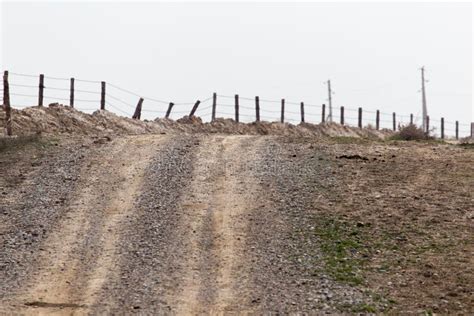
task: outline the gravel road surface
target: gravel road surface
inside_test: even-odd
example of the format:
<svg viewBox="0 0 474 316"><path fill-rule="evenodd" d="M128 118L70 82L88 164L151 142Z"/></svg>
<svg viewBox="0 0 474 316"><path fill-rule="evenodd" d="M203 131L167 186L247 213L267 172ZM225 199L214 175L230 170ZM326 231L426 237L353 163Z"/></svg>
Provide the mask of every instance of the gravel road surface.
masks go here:
<svg viewBox="0 0 474 316"><path fill-rule="evenodd" d="M356 283L359 271L346 263L353 263L350 252L332 262L323 248L335 235L344 233L339 229L328 232L321 223L322 213L331 208L339 212L339 204L343 197L339 186L344 174L337 154L345 150L337 144L331 146L280 136L197 134L189 135L162 134L62 140L16 151L8 151L3 155L0 185L0 243L0 313L43 314L115 314L142 313L147 314L268 313L323 313L389 311L388 299L369 290L367 281ZM357 222L348 235L337 235L334 248L345 250L347 244L355 257L364 252L357 243L346 241L366 224ZM368 170L364 160L347 163L354 170ZM459 201L468 203L472 195L460 195Z"/></svg>

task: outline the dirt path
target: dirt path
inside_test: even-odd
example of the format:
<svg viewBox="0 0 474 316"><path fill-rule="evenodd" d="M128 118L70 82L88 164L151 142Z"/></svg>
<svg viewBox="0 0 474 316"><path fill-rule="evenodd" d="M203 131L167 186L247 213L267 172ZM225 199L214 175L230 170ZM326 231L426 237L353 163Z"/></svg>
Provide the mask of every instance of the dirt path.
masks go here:
<svg viewBox="0 0 474 316"><path fill-rule="evenodd" d="M320 144L321 140L273 136L175 134L120 137L111 141L100 138L80 138L42 149L40 142L28 156L16 149L0 157L5 166L0 173L0 217L0 314L167 314L188 315L241 313L248 314L283 313L319 314L436 311L472 311L472 213L472 150L442 145ZM366 159L346 159L346 153L359 154Z"/></svg>
<svg viewBox="0 0 474 316"><path fill-rule="evenodd" d="M92 157L82 170L74 199L69 204L67 214L61 222L60 226L53 231L44 242L36 271L27 284L23 285L21 293L14 299L20 304L16 307L27 306L25 312L44 313L48 314L56 312L67 313L76 311L87 312L87 308L95 302L96 296L101 289L104 282L114 271L118 235L122 224L133 209L133 203L141 183L144 171L157 148L165 137L150 136L130 137L114 140L107 149Z"/></svg>
<svg viewBox="0 0 474 316"><path fill-rule="evenodd" d="M355 293L328 284L324 276L312 276L321 266L317 250L305 249L315 260L309 265L295 261L304 247L295 239L294 232L306 225L305 218L309 211L306 199L295 199L306 189L294 159L298 154L294 146L282 146L275 137L217 135L213 136L137 136L118 139L86 157L70 200L65 201L65 212L41 244L39 257L14 294L2 300L12 309L28 313L66 314L75 313L110 314L128 312L191 314L216 313L255 313L269 311L311 310L317 307L327 310L336 310L319 304L321 298L336 292L352 297ZM305 171L306 176L321 182L325 177L319 164L315 169ZM312 189L302 195L310 199L313 193Z"/></svg>
<svg viewBox="0 0 474 316"><path fill-rule="evenodd" d="M253 202L252 193L256 186L251 175L245 167L252 162L254 154L250 144L255 141L255 137L239 136L217 136L208 138L203 142L196 157L197 161L192 178L190 190L182 202L186 214L184 220L190 231L189 254L186 259L187 267L184 274L181 293L177 293L176 305L178 314L198 314L206 312L212 312L219 313L233 311L241 312L247 308L242 301L242 297L236 295L237 286L247 287L248 275L243 260L245 238L246 218L249 206Z"/></svg>

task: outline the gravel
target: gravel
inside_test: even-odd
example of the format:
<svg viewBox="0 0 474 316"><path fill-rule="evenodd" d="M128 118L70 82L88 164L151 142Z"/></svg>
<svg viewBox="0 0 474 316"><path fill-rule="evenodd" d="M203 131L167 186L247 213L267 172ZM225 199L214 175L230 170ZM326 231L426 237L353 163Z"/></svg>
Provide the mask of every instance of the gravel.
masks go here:
<svg viewBox="0 0 474 316"><path fill-rule="evenodd" d="M20 172L24 180L11 186L6 182L1 189L0 212L2 220L0 235L0 243L2 247L0 255L0 298L12 294L31 272L31 268L37 260L39 253L45 249L40 247L45 238L67 212L64 206L74 191L84 156L89 151L89 147L84 147L82 143L66 142L59 146L49 148L45 155L36 158L20 153L30 164L19 169L13 168L8 172ZM11 162L5 161L12 156L7 152L4 157L4 167L8 166ZM20 158L13 156L15 160ZM9 179L5 174L5 179Z"/></svg>
<svg viewBox="0 0 474 316"><path fill-rule="evenodd" d="M472 270L467 264L472 243L472 150L443 145L403 145L379 143L340 143L336 141L290 136L242 136L191 134L128 136L124 138L96 138L62 139L57 147L52 143L39 150L28 147L23 150L2 152L0 175L0 306L14 310L41 308L45 312L87 311L92 314L174 314L179 302L187 299L183 293L196 296L188 299L202 309L216 307L230 311L256 313L344 313L390 311L384 300L373 295L383 293L402 302L393 311L468 310ZM354 257L365 255L365 263L374 267L360 284L354 285L337 279L328 268L321 223L333 219L343 219L347 235L357 230L363 247ZM37 279L55 287L62 270L52 267L58 262L68 271L57 287L68 292L58 303L47 296L45 301L27 301L22 293L29 292ZM225 260L231 260L232 272L221 268ZM223 270L227 273L226 285L219 281ZM431 246L421 253L420 245ZM232 252L222 250L232 244ZM191 284L190 293L182 290ZM231 215L219 218L223 211ZM100 160L108 153L109 161Z"/></svg>
<svg viewBox="0 0 474 316"><path fill-rule="evenodd" d="M148 313L165 312L170 310L164 295L177 286L176 277L182 268L180 259L183 255L182 238L181 230L185 228L179 226L181 214L178 202L185 191L193 165L193 151L196 146L194 137L174 137L159 150L146 171L141 193L135 204L135 213L128 218L128 222L121 233L119 253L120 257L118 278L108 280L96 305L92 307L92 314L102 313L133 312Z"/></svg>
<svg viewBox="0 0 474 316"><path fill-rule="evenodd" d="M250 215L247 240L249 252L247 257L250 261L255 291L250 299L254 306L263 312L300 312L307 313L322 312L333 313L343 311L345 306L349 307L373 301L362 289L336 282L325 273L324 264L317 237L314 233L314 215L315 201L320 191L334 185L332 177L332 167L323 151L319 150L307 140L304 144L300 140L271 137L261 146L258 159L260 165L255 171L262 187L259 206Z"/></svg>

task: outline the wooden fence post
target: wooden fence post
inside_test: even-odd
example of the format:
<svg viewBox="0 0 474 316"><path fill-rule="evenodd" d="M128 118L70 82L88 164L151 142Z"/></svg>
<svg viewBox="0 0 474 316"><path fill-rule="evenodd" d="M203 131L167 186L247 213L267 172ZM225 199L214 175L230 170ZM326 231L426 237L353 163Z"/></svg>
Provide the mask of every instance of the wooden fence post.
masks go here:
<svg viewBox="0 0 474 316"><path fill-rule="evenodd" d="M3 101L5 112L5 118L6 122L5 127L6 135L11 137L12 133L12 129L11 110L10 99L9 88L8 75L8 71L4 71L3 80Z"/></svg>
<svg viewBox="0 0 474 316"><path fill-rule="evenodd" d="M195 113L200 103L200 102L201 101L197 100L192 109L189 115L189 117L195 116L194 115Z"/></svg>
<svg viewBox="0 0 474 316"><path fill-rule="evenodd" d="M171 111L174 105L174 103L172 102L170 102L166 113L165 116L165 118L169 118Z"/></svg>
<svg viewBox="0 0 474 316"><path fill-rule="evenodd" d="M341 106L340 109L340 124L343 125L344 125L344 106Z"/></svg>
<svg viewBox="0 0 474 316"><path fill-rule="evenodd" d="M106 82L102 81L101 84L101 97L100 108L101 110L105 110L105 103L106 87Z"/></svg>
<svg viewBox="0 0 474 316"><path fill-rule="evenodd" d="M429 134L429 117L427 114L426 119L426 134Z"/></svg>
<svg viewBox="0 0 474 316"><path fill-rule="evenodd" d="M393 131L396 131L396 114L394 111L392 115L393 117Z"/></svg>
<svg viewBox="0 0 474 316"><path fill-rule="evenodd" d="M284 119L285 105L285 99L281 99L281 123L284 123Z"/></svg>
<svg viewBox="0 0 474 316"><path fill-rule="evenodd" d="M362 128L362 109L360 106L358 109L358 127L361 128Z"/></svg>
<svg viewBox="0 0 474 316"><path fill-rule="evenodd" d="M70 107L74 107L74 83L75 79L73 78L71 78L70 81Z"/></svg>
<svg viewBox="0 0 474 316"><path fill-rule="evenodd" d="M259 100L259 96L256 96L255 99L255 104L256 108L255 106L256 112L256 121L259 122L260 120L260 109Z"/></svg>
<svg viewBox="0 0 474 316"><path fill-rule="evenodd" d="M376 130L379 130L380 128L380 112L378 109L376 112Z"/></svg>
<svg viewBox="0 0 474 316"><path fill-rule="evenodd" d="M455 123L455 130L456 140L460 139L459 138L459 123L457 120Z"/></svg>
<svg viewBox="0 0 474 316"><path fill-rule="evenodd" d="M136 119L140 120L141 114L142 104L144 99L142 98L140 98L138 102L134 113L132 117L134 119Z"/></svg>
<svg viewBox="0 0 474 316"><path fill-rule="evenodd" d="M413 114L410 114L410 125L413 125Z"/></svg>
<svg viewBox="0 0 474 316"><path fill-rule="evenodd" d="M441 121L441 139L444 139L445 138L444 127L444 119L442 116Z"/></svg>
<svg viewBox="0 0 474 316"><path fill-rule="evenodd" d="M301 102L300 105L301 121L303 123L305 122L304 107L304 102Z"/></svg>
<svg viewBox="0 0 474 316"><path fill-rule="evenodd" d="M212 114L211 121L215 121L216 115L217 96L217 94L215 93L213 93L213 97L212 110Z"/></svg>
<svg viewBox="0 0 474 316"><path fill-rule="evenodd" d="M38 106L42 107L43 105L44 87L44 74L40 74L39 79L39 87L38 102Z"/></svg>
<svg viewBox="0 0 474 316"><path fill-rule="evenodd" d="M239 96L237 93L235 96L235 120L238 124L239 120Z"/></svg>
<svg viewBox="0 0 474 316"><path fill-rule="evenodd" d="M324 104L322 104L322 113L321 122L324 123L325 121L325 111L326 105Z"/></svg>

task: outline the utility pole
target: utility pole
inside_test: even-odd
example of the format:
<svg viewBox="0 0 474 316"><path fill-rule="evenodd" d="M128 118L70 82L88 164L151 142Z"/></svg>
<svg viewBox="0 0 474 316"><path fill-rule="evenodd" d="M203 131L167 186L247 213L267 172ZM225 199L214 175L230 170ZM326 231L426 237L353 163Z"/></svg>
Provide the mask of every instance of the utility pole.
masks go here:
<svg viewBox="0 0 474 316"><path fill-rule="evenodd" d="M327 81L328 89L328 100L329 108L328 121L331 122L333 121L332 108L332 95L331 84L330 80Z"/></svg>
<svg viewBox="0 0 474 316"><path fill-rule="evenodd" d="M424 67L425 66L421 67L421 73L422 93L422 125L423 123L422 129L425 133L429 133L428 132L426 124L426 119L428 114L427 111L426 97L425 84L426 81L424 75L424 71L425 71Z"/></svg>

